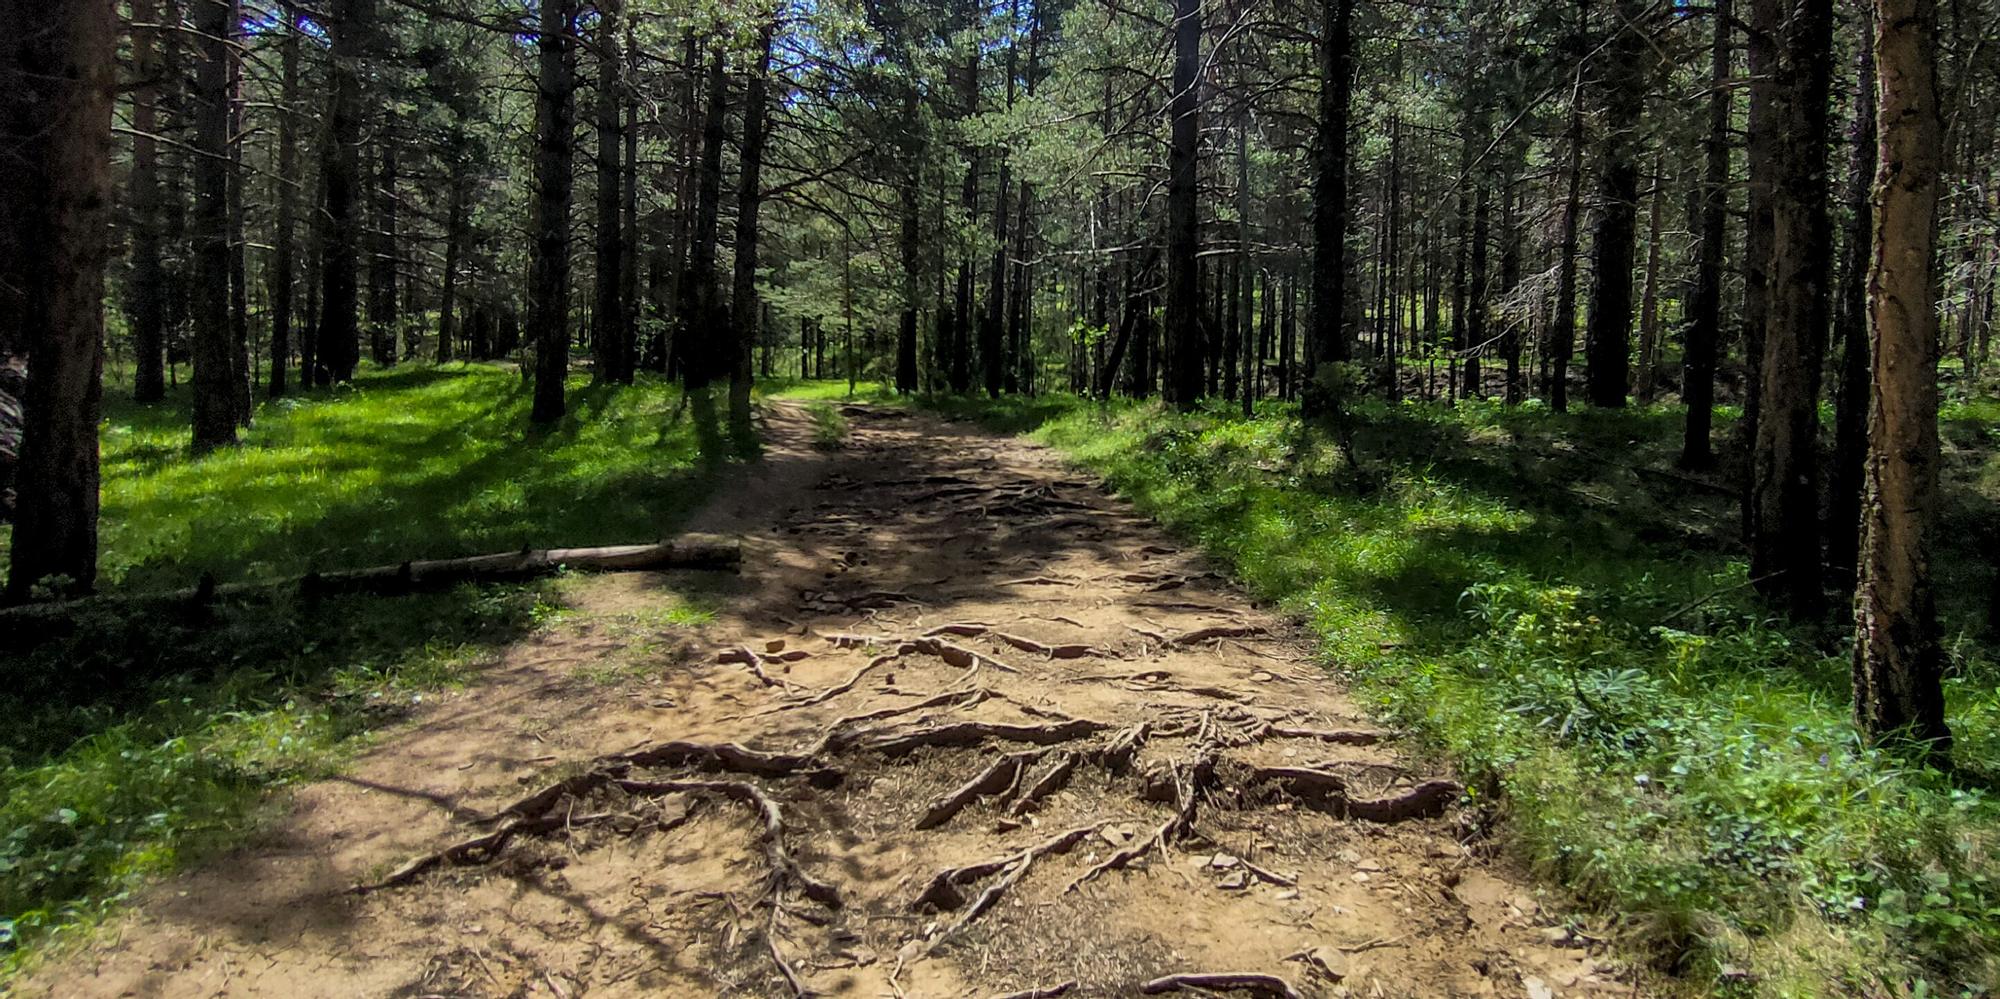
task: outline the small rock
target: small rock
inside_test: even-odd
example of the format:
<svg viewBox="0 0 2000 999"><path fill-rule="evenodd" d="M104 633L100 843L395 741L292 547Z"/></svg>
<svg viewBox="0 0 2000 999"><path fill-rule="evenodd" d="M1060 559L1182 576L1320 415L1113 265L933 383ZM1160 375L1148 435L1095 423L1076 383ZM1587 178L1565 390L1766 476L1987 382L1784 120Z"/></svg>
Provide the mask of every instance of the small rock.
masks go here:
<svg viewBox="0 0 2000 999"><path fill-rule="evenodd" d="M1110 825L1099 830L1099 836L1112 847L1122 847L1135 837L1136 833L1129 825Z"/></svg>
<svg viewBox="0 0 2000 999"><path fill-rule="evenodd" d="M765 651L768 653L779 653L784 651L787 645L786 640L782 638L768 640L765 644Z"/></svg>
<svg viewBox="0 0 2000 999"><path fill-rule="evenodd" d="M1255 682L1271 682L1277 679L1275 675L1267 671L1257 671L1251 675L1251 680Z"/></svg>
<svg viewBox="0 0 2000 999"><path fill-rule="evenodd" d="M1241 862L1238 857L1218 852L1209 859L1209 866L1219 870L1227 870L1237 867Z"/></svg>
<svg viewBox="0 0 2000 999"><path fill-rule="evenodd" d="M1366 872L1358 871L1352 874L1352 880L1358 883L1366 883L1370 881L1372 877Z"/></svg>
<svg viewBox="0 0 2000 999"><path fill-rule="evenodd" d="M1313 970L1335 982L1340 982L1348 976L1347 955L1328 947L1316 947L1302 955L1302 960Z"/></svg>
<svg viewBox="0 0 2000 999"><path fill-rule="evenodd" d="M471 924L464 927L464 933L474 935L481 934L485 931L482 926L477 924Z"/></svg>
<svg viewBox="0 0 2000 999"><path fill-rule="evenodd" d="M1284 901L1297 900L1300 896L1300 892L1294 888L1288 888L1277 892L1275 896L1278 900Z"/></svg>
<svg viewBox="0 0 2000 999"><path fill-rule="evenodd" d="M1351 849L1341 849L1336 855L1339 860L1349 864L1359 864L1362 859L1359 853Z"/></svg>
<svg viewBox="0 0 2000 999"><path fill-rule="evenodd" d="M1243 871L1236 871L1227 875L1219 881L1217 886L1225 890L1240 890L1248 887L1248 877Z"/></svg>
<svg viewBox="0 0 2000 999"><path fill-rule="evenodd" d="M1583 943L1567 925L1562 925L1546 928L1541 931L1544 942L1550 946L1561 948L1582 947Z"/></svg>
<svg viewBox="0 0 2000 999"><path fill-rule="evenodd" d="M1523 985L1530 999L1554 999L1554 991L1539 978L1530 976L1523 979Z"/></svg>

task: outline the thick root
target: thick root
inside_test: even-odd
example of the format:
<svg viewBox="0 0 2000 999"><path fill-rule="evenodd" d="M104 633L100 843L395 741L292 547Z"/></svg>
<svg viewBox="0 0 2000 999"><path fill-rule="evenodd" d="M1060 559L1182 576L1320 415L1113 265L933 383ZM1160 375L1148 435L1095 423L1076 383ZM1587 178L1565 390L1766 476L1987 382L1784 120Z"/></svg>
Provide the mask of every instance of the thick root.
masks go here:
<svg viewBox="0 0 2000 999"><path fill-rule="evenodd" d="M913 910L933 909L943 911L956 910L967 903L961 889L1000 872L1022 866L1040 857L1066 854L1098 830L1098 825L1070 829L1018 853L940 872L934 877L924 892L910 905ZM989 889L980 896L988 908L999 897Z"/></svg>
<svg viewBox="0 0 2000 999"><path fill-rule="evenodd" d="M1042 758L1043 750L1011 754L996 761L965 784L933 800L915 824L915 829L924 830L943 825L980 797L1001 794L1017 786L1024 768Z"/></svg>
<svg viewBox="0 0 2000 999"><path fill-rule="evenodd" d="M863 743L864 748L887 755L897 755L928 747L970 747L993 741L1053 745L1070 741L1110 729L1110 724L1084 719L1072 720L1044 725L1024 725L982 722L959 722L907 732L881 735Z"/></svg>
<svg viewBox="0 0 2000 999"><path fill-rule="evenodd" d="M1031 784L1014 802L1009 810L1010 814L1017 817L1024 815L1038 807L1046 799L1067 785L1072 777L1080 760L1077 754L1059 750L1055 763Z"/></svg>
<svg viewBox="0 0 2000 999"><path fill-rule="evenodd" d="M1143 994L1153 995L1186 990L1200 990L1244 991L1260 997L1280 997L1284 999L1303 999L1302 994L1282 978L1258 973L1223 972L1219 973L1187 973L1164 976L1147 982L1140 987Z"/></svg>
<svg viewBox="0 0 2000 999"><path fill-rule="evenodd" d="M1352 799L1345 777L1323 770L1295 767L1272 767L1253 770L1250 784L1275 784L1304 801L1332 814L1374 822L1388 823L1435 817L1443 812L1463 795L1465 789L1455 782L1444 780L1428 781L1402 794L1373 799Z"/></svg>

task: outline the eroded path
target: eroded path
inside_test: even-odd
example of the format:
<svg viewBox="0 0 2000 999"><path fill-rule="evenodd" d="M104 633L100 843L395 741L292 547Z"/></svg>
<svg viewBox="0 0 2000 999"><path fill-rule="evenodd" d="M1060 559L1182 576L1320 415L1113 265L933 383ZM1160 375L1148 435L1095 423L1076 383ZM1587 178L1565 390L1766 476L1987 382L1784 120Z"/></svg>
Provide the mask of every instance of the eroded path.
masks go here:
<svg viewBox="0 0 2000 999"><path fill-rule="evenodd" d="M95 946L32 975L24 990L69 995L1125 996L1175 986L1169 976L1233 973L1244 994L1324 996L1635 995L1631 976L1539 908L1534 893L1483 857L1457 812L1457 786L1404 753L1311 665L1306 638L1247 600L1156 528L1034 446L899 411L849 408L854 430L841 450L814 452L805 414L781 404L770 413L768 460L699 515L695 528L744 538L745 572L722 585L693 576L603 577L577 588L575 619L511 650L470 688L431 706L369 750L343 779L302 789L290 814L252 847L153 890ZM689 598L716 606L714 619L689 629L660 620L659 605Z"/></svg>

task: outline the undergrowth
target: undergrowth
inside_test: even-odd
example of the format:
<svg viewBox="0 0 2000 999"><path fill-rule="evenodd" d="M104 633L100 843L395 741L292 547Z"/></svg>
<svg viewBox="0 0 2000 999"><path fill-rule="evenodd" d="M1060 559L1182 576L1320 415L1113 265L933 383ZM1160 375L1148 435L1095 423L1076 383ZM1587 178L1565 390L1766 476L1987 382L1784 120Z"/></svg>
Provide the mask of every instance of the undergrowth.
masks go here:
<svg viewBox="0 0 2000 999"><path fill-rule="evenodd" d="M77 936L149 879L245 841L269 813L277 791L333 774L366 734L468 677L507 644L536 629L562 625L565 582L556 578L534 586L478 587L392 598L346 597L303 604L284 589L206 609L112 602L38 634L0 634L0 888L0 983L54 941ZM261 404L241 447L190 460L184 396L149 407L111 398L102 437L104 476L100 589L115 595L184 587L206 572L225 582L405 560L535 547L643 542L671 533L728 457L712 406L682 405L679 391L656 380L625 389L572 383L569 418L544 431L527 428L528 387L516 373L497 367L455 365L365 372L351 387ZM699 620L706 610L675 605L644 619L606 621L605 627L650 632ZM8 538L0 528L0 573Z"/></svg>
<svg viewBox="0 0 2000 999"><path fill-rule="evenodd" d="M1503 837L1522 858L1569 889L1630 944L1693 989L1726 994L1988 995L2000 982L2000 802L1988 788L2000 769L2000 675L1992 648L1975 640L1984 612L1973 598L1986 571L1962 548L1940 554L1955 667L1947 684L1959 775L1917 768L1862 746L1849 720L1848 668L1839 628L1787 628L1756 604L1734 536L1734 503L1669 476L1680 420L1668 410L1558 416L1541 407L1370 405L1357 414L1357 447L1368 474L1359 480L1289 407L1269 406L1249 420L1217 408L1184 416L1150 406L1043 399L945 405L1010 429L1030 428L1232 568L1254 592L1307 619L1323 637L1326 657L1376 710L1452 760L1504 816ZM1964 516L1994 517L1994 498L1975 489L1984 454L1957 454L1951 506Z"/></svg>

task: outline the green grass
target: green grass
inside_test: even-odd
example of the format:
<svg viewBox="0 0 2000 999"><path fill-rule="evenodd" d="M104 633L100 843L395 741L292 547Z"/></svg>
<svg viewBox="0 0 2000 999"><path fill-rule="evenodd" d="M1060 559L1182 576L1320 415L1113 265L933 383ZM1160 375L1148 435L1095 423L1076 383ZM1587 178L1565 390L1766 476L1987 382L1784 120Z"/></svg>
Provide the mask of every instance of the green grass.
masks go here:
<svg viewBox="0 0 2000 999"><path fill-rule="evenodd" d="M1976 600L1945 601L1955 663L1948 690L1962 776L1955 780L1862 748L1848 719L1847 665L1837 629L1784 628L1754 603L1734 538L1734 503L1633 469L1671 467L1680 417L1667 409L1559 416L1534 407L1370 405L1359 415L1357 446L1370 475L1361 483L1288 407L1266 407L1257 418L1058 399L943 404L1009 429L1039 426L1039 436L1103 475L1143 509L1229 564L1250 588L1309 621L1323 637L1325 656L1376 710L1461 767L1479 800L1498 810L1503 838L1521 858L1565 886L1611 930L1695 991L1776 995L1983 995L2000 986L2000 802L1986 789L2000 772L2000 675ZM1994 520L2000 508L1969 473L1984 457L1954 459L1953 516ZM1980 592L1988 571L1964 545L1939 555L1946 590Z"/></svg>
<svg viewBox="0 0 2000 999"><path fill-rule="evenodd" d="M198 611L144 602L91 609L69 625L0 639L0 827L0 981L55 940L75 937L147 880L244 840L287 786L333 774L366 733L400 717L430 692L462 682L507 644L534 630L567 626L566 579L529 586L478 587L389 599L351 597L304 604L279 591ZM672 532L729 457L711 405L655 381L623 389L572 383L569 418L544 431L527 430L528 388L515 373L494 366L367 371L352 387L262 405L241 447L191 461L184 398L149 407L111 399L103 432L102 590L137 594L183 586L207 572L226 582L385 562L542 546L648 541ZM633 638L639 654L665 630L702 621L714 607L665 601L657 612L588 623ZM616 660L590 666L582 680L623 683L630 665Z"/></svg>

